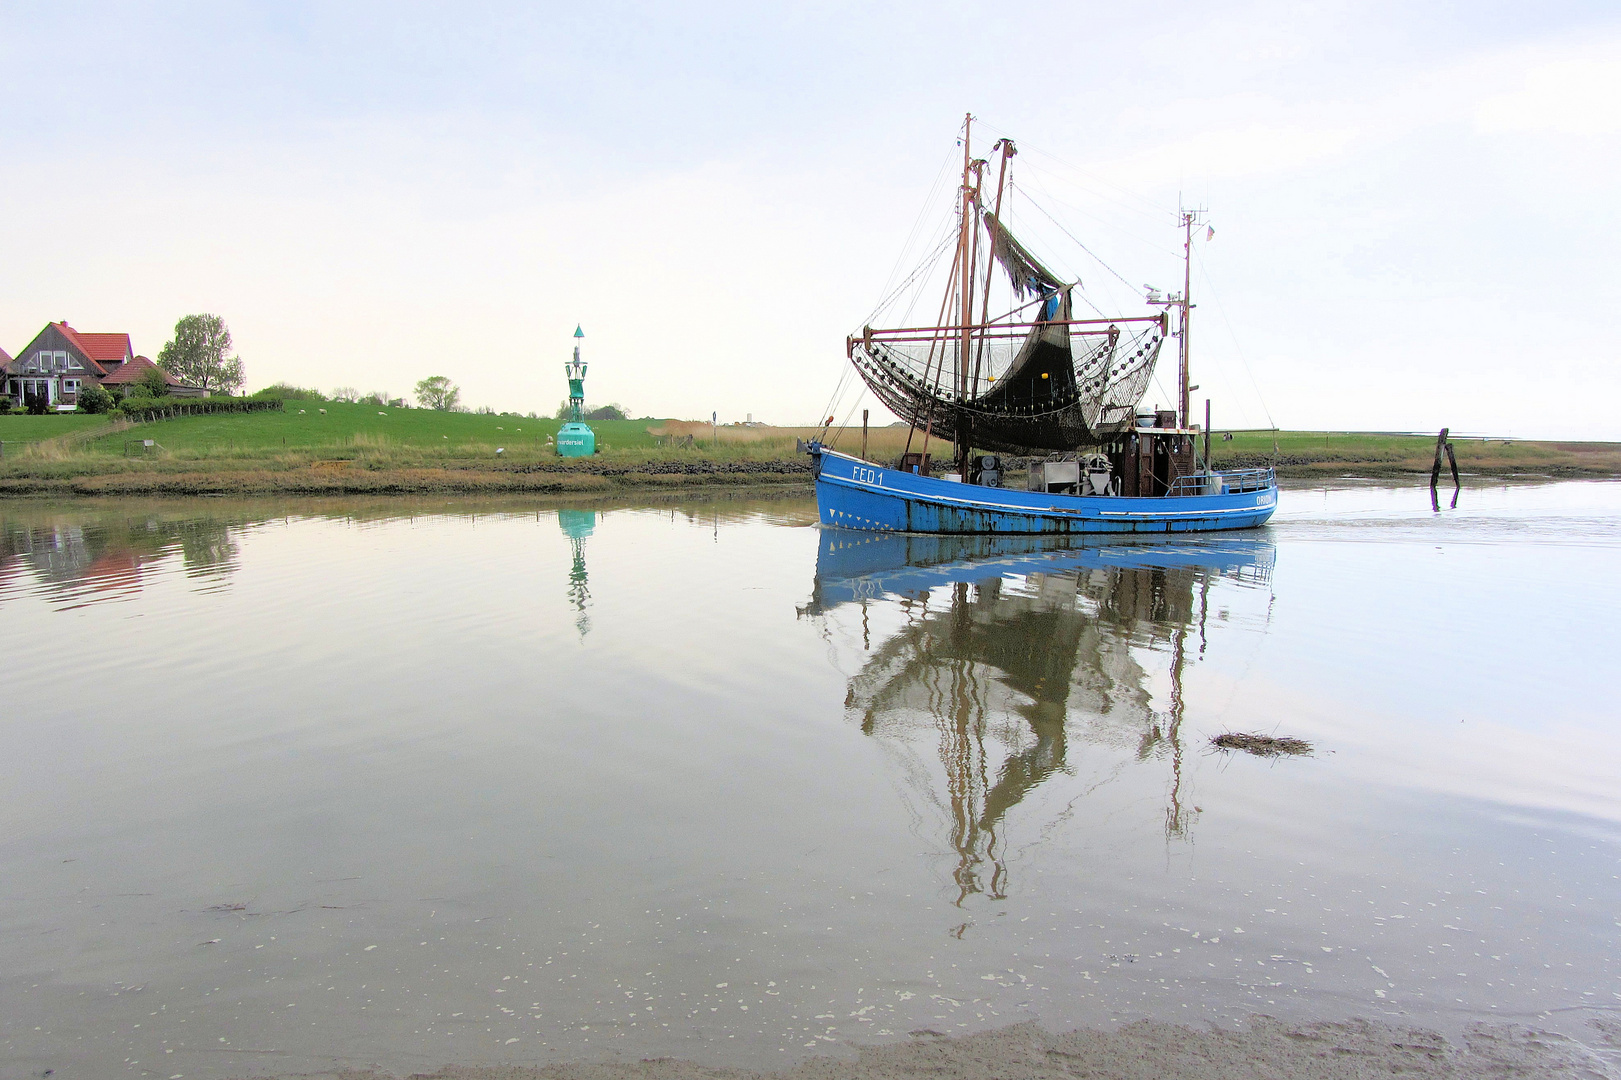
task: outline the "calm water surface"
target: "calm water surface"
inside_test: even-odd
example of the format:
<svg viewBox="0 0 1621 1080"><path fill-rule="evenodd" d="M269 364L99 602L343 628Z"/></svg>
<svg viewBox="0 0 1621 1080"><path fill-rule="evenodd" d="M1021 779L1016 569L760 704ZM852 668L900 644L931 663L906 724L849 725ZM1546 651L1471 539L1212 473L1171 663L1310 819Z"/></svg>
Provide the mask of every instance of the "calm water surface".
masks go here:
<svg viewBox="0 0 1621 1080"><path fill-rule="evenodd" d="M695 502L597 511L448 503L0 505L0 621L6 641L0 726L0 1075L191 1077L663 1055L768 1067L925 1030L956 1034L1033 1018L1057 1028L1153 1017L1226 1023L1247 1015L1400 1017L1452 1033L1481 1016L1526 1019L1575 1033L1599 1010L1621 1010L1615 951L1621 907L1621 740L1614 737L1614 613L1621 605L1621 484L1468 488L1456 509L1431 512L1427 490L1361 486L1289 490L1268 530L1204 540L1078 546L948 541L817 530L809 500ZM1230 729L1296 736L1316 745L1311 758L1270 760L1214 750L1209 740Z"/></svg>

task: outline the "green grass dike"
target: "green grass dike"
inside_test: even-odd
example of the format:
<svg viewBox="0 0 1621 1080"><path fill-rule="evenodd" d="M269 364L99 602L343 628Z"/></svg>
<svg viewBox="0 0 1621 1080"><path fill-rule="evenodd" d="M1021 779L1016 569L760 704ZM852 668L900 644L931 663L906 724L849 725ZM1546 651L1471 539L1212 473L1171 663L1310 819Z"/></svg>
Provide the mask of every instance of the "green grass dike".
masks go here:
<svg viewBox="0 0 1621 1080"><path fill-rule="evenodd" d="M611 494L617 491L810 484L810 459L795 453L795 440L820 434L803 428L723 427L716 433L706 424L648 419L594 422L600 453L588 459L559 459L550 443L561 423L509 414L475 414L290 400L283 411L202 415L140 423L90 415L0 415L0 495L192 495ZM1212 437L1217 468L1272 464L1285 477L1427 478L1434 452L1433 434L1240 431ZM1461 472L1473 478L1601 478L1621 475L1621 444L1458 438L1452 439ZM881 463L899 456L907 429L886 427L868 433L868 457ZM833 430L828 441L858 454L861 431Z"/></svg>
<svg viewBox="0 0 1621 1080"><path fill-rule="evenodd" d="M74 414L0 416L0 495L253 495L610 493L627 489L730 487L810 482L809 460L793 453L793 437L743 444L675 446L683 437L662 433L662 420L593 421L600 453L588 459L560 459L551 445L561 422L506 414L480 414L289 400L282 411L201 415L132 424L123 419Z"/></svg>

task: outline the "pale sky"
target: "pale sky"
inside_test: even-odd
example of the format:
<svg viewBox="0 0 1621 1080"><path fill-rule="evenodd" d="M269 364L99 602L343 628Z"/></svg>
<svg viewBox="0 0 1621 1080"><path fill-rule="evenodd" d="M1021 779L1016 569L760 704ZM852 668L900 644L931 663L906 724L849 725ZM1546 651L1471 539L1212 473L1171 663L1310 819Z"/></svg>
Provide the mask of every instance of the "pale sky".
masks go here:
<svg viewBox="0 0 1621 1080"><path fill-rule="evenodd" d="M1402 430L1621 439L1617 237L1621 216L1621 14L1612 3L1170 4L595 4L1 3L0 346L15 353L49 320L133 335L136 350L155 357L180 315L212 311L227 319L254 390L275 381L406 394L424 375L449 375L469 404L549 413L567 393L561 366L583 324L590 404L619 401L634 414L808 423L822 412L846 365L843 343L881 299L916 220L945 212L925 202L969 110L989 135L1016 138L1021 181L1045 191L1064 225L1131 283L1177 283L1177 198L1208 208L1216 238L1199 246L1193 374L1221 426ZM1124 315L1145 310L1119 280L1084 260L1067 267Z"/></svg>

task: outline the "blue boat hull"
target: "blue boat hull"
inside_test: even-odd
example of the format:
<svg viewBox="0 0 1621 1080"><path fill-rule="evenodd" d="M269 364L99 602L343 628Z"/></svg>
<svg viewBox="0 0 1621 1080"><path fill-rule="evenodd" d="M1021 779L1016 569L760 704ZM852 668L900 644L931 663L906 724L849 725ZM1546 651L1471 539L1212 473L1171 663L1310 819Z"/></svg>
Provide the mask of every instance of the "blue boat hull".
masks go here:
<svg viewBox="0 0 1621 1080"><path fill-rule="evenodd" d="M1264 524L1276 510L1277 488L1271 481L1258 490L1159 497L1074 496L982 487L881 467L819 447L816 491L821 524L843 528L916 533L979 534L1155 533L1196 532L1251 528Z"/></svg>

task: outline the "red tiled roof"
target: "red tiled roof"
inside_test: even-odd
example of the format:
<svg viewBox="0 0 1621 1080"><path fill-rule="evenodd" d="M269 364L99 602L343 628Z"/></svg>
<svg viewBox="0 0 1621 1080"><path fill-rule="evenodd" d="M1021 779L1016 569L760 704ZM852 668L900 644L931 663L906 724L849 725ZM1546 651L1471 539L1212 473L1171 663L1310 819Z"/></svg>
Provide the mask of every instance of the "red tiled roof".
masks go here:
<svg viewBox="0 0 1621 1080"><path fill-rule="evenodd" d="M128 362L116 367L101 380L102 385L115 385L132 384L138 382L148 370L157 370L163 373L168 385L173 386L181 386L186 385L145 356L135 356Z"/></svg>
<svg viewBox="0 0 1621 1080"><path fill-rule="evenodd" d="M129 335L125 333L88 333L75 331L76 336L89 357L94 360L104 363L110 361L116 364L122 363L134 355Z"/></svg>
<svg viewBox="0 0 1621 1080"><path fill-rule="evenodd" d="M0 369L7 367L14 359L2 348L0 348Z"/></svg>
<svg viewBox="0 0 1621 1080"><path fill-rule="evenodd" d="M128 334L82 334L71 327L64 321L55 324L64 336L91 362L93 371L99 375L105 375L108 369L100 361L109 350L102 339L122 338L125 350L129 347ZM123 362L123 357L128 353L120 351L116 353L116 359L113 366ZM93 347L87 339L98 339L97 343Z"/></svg>

